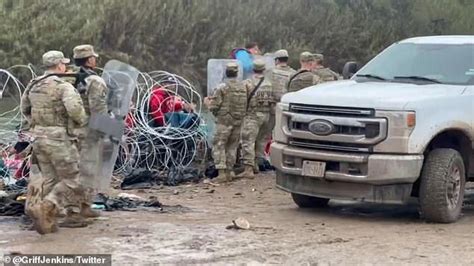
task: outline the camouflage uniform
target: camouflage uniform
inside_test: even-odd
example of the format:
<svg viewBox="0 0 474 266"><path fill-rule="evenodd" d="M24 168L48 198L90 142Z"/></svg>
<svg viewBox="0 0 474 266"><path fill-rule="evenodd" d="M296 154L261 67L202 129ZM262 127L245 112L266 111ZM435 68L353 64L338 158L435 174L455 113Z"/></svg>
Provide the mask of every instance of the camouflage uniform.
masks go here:
<svg viewBox="0 0 474 266"><path fill-rule="evenodd" d="M341 79L340 75L328 68L327 68L322 67L315 70L314 73L319 76L321 81L320 83L322 83L330 81L335 81Z"/></svg>
<svg viewBox="0 0 474 266"><path fill-rule="evenodd" d="M313 72L320 77L321 83L327 82L330 81L335 81L341 79L341 76L335 72L328 68L326 68L321 65L319 65ZM324 60L324 56L321 54L317 54L316 56L318 61L322 62Z"/></svg>
<svg viewBox="0 0 474 266"><path fill-rule="evenodd" d="M251 79L244 81L246 83L248 94L252 94L251 93L261 81L261 83L258 89L249 102L247 113L243 121L241 137L242 139L242 151L243 163L245 166L245 171L240 176L253 177L253 171L257 168L255 160L258 154L263 154L263 149L266 143L266 138L269 132L273 131L270 119L271 108L275 103L275 98L272 90L272 86L270 81L264 79L263 74L255 74ZM265 66L264 62L260 60L256 60L254 63L254 70L264 70Z"/></svg>
<svg viewBox="0 0 474 266"><path fill-rule="evenodd" d="M277 64L272 71L272 80L271 80L274 97L276 102L279 102L283 94L287 93L288 82L290 78L296 71L288 65L284 64ZM276 104L272 106L270 118L270 126L269 128L273 129L275 125L275 108ZM288 58L289 56L287 50L280 50L274 53L277 59L284 57ZM257 147L257 157L264 157L264 147ZM265 139L270 139L272 131L268 131L270 132L266 132L266 136Z"/></svg>
<svg viewBox="0 0 474 266"><path fill-rule="evenodd" d="M217 129L213 141L213 157L220 176L219 181L230 181L233 174L231 173L236 161L237 148L239 144L242 120L246 114L247 98L247 89L244 83L239 81L235 78L231 78L225 83L220 84L214 93L209 106L210 110L216 118L216 125ZM238 65L235 63L229 63L226 68L232 70L238 71Z"/></svg>
<svg viewBox="0 0 474 266"><path fill-rule="evenodd" d="M103 144L103 134L85 127L79 130L83 132L79 136L80 162L79 166L81 175L81 180L86 189L86 196L83 205L85 216L95 216L98 214L91 211L90 206L98 181L96 179L101 178L96 171L100 169L100 164L103 160L102 156ZM107 97L108 89L104 80L100 77L91 69L82 67L82 71L86 71L89 75L85 80L85 88L79 89L88 120L91 115L103 114L107 114ZM80 45L73 48L74 59L78 59L92 57L98 57L91 45Z"/></svg>
<svg viewBox="0 0 474 266"><path fill-rule="evenodd" d="M73 86L54 75L48 77L44 76L54 73L46 71L45 75L33 80L27 88L21 99L21 110L29 122L31 132L35 139L33 146L33 157L40 169L41 175L32 179L28 190L26 211L34 219L36 228L39 233L48 233L56 231L56 216L60 208L64 208L68 216L78 214L80 210L80 204L84 196L84 190L79 180L79 170L78 166L79 154L75 143L77 139L72 133L72 128L85 125L87 120L80 96L76 91ZM59 64L69 62L60 51L51 51L43 55L43 63L47 66L53 66Z"/></svg>
<svg viewBox="0 0 474 266"><path fill-rule="evenodd" d="M263 128L264 131L257 137L256 146L256 158L262 162L266 160L265 157L265 148L267 143L271 138L272 132L274 128L275 124L275 111L276 103L279 102L283 94L287 93L287 88L288 82L290 78L296 71L288 65L278 64L271 71L271 81L273 94L275 102L272 105L270 111L269 124ZM284 57L288 58L288 52L285 50L280 50L275 53L275 58L279 58Z"/></svg>
<svg viewBox="0 0 474 266"><path fill-rule="evenodd" d="M290 81L288 85L288 92L295 92L308 87L321 83L321 80L319 76L313 72L306 70L300 70L294 74L290 79Z"/></svg>
<svg viewBox="0 0 474 266"><path fill-rule="evenodd" d="M272 72L272 81L271 79L274 94L276 101L279 102L283 94L287 93L288 82L290 78L296 71L292 68L286 64L280 64L282 63L276 65ZM274 55L276 59L283 58L288 58L289 56L288 51L283 49L276 51Z"/></svg>
<svg viewBox="0 0 474 266"><path fill-rule="evenodd" d="M296 72L297 71L287 65L277 65L272 71L272 85L276 101L279 102L283 94L287 93L287 89L289 80Z"/></svg>
<svg viewBox="0 0 474 266"><path fill-rule="evenodd" d="M288 92L295 92L308 87L321 83L321 78L317 74L310 70L306 69L301 69L293 75L290 79L288 85ZM317 54L313 54L308 52L303 52L300 56L300 62L304 63L305 62L315 62L319 56Z"/></svg>

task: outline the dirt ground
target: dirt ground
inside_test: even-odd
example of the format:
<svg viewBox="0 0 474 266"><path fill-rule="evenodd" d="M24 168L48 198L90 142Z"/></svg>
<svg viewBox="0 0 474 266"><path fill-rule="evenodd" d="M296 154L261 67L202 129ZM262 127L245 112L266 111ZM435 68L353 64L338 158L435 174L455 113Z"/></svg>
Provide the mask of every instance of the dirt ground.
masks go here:
<svg viewBox="0 0 474 266"><path fill-rule="evenodd" d="M85 229L62 229L56 234L41 236L34 232L20 229L18 218L0 217L0 253L19 252L25 254L45 253L60 254L68 253L80 254L93 253L112 254L114 265L185 264L273 264L334 265L375 264L379 265L402 264L413 264L474 265L474 189L469 189L461 220L453 224L428 224L418 219L417 205L393 206L337 201L331 202L330 207L323 210L303 210L296 207L288 194L275 188L274 174L260 175L256 180L240 180L228 185L197 184L143 191L125 191L145 197L156 195L162 203L171 206L164 208L164 212L138 211L103 212L102 218ZM230 230L225 228L237 217L245 217L251 224L251 230Z"/></svg>

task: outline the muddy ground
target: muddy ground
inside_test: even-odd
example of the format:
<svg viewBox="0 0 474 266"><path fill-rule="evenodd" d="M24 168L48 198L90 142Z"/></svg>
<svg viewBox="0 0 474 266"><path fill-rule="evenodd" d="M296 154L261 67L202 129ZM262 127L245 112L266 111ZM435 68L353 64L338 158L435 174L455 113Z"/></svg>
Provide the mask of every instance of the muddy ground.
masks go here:
<svg viewBox="0 0 474 266"><path fill-rule="evenodd" d="M33 232L20 229L17 218L0 217L0 253L20 252L24 254L39 253L83 253L106 253L113 254L114 265L132 264L137 265L162 263L167 264L232 264L236 263L259 264L306 264L339 265L370 264L385 265L411 264L474 265L474 190L469 191L461 220L453 224L428 224L418 219L417 205L393 206L338 201L332 202L329 208L322 210L303 210L296 207L288 194L275 188L274 175L260 175L256 180L239 180L229 185L217 186L201 184L141 191L126 191L145 197L155 195L166 205L182 205L173 207L165 207L163 213L146 211L128 212L103 212L103 218L84 229L62 229L56 234L41 236ZM229 230L225 227L238 217L245 217L253 227L246 231Z"/></svg>

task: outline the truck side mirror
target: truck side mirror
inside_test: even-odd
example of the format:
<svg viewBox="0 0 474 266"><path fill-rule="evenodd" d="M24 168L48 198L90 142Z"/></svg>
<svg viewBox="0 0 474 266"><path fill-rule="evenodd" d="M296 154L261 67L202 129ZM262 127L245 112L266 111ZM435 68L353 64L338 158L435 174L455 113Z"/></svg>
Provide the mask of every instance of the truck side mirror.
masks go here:
<svg viewBox="0 0 474 266"><path fill-rule="evenodd" d="M343 77L343 79L350 79L359 69L358 63L353 61L349 62L348 62L344 65L342 73Z"/></svg>

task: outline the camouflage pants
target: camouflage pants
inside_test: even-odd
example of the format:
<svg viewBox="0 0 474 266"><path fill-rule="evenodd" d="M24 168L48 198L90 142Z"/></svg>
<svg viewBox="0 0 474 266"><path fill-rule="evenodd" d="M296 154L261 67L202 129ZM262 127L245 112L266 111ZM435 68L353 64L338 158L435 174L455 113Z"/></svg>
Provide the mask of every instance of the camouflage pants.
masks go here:
<svg viewBox="0 0 474 266"><path fill-rule="evenodd" d="M241 128L242 120L238 120L234 119L229 115L222 117L218 117L216 123L216 132L214 136L213 143L213 155L214 161L216 165L216 169L227 169L232 170L236 162L236 158L237 150L239 143Z"/></svg>
<svg viewBox="0 0 474 266"><path fill-rule="evenodd" d="M270 117L270 113L266 112L255 112L257 113L250 114L245 117L243 122L241 135L242 141L242 150L243 164L249 166L255 167L255 162L256 156L263 156L264 150L268 135L271 134L273 128L271 124Z"/></svg>
<svg viewBox="0 0 474 266"><path fill-rule="evenodd" d="M103 162L102 149L103 142L102 142L100 134L94 131L88 131L86 137L80 140L78 146L80 154L79 170L81 183L84 187L85 191L85 204L91 204L94 194L97 193L98 185L100 176L99 175L101 166L101 162Z"/></svg>
<svg viewBox="0 0 474 266"><path fill-rule="evenodd" d="M75 143L69 140L53 140L45 138L41 138L36 140L33 144L33 155L37 161L41 174L37 175L33 174L28 188L27 201L27 209L44 200L48 200L55 204L61 212L67 211L79 212L81 203L84 197L84 190L79 180L79 167L78 169L79 154Z"/></svg>

